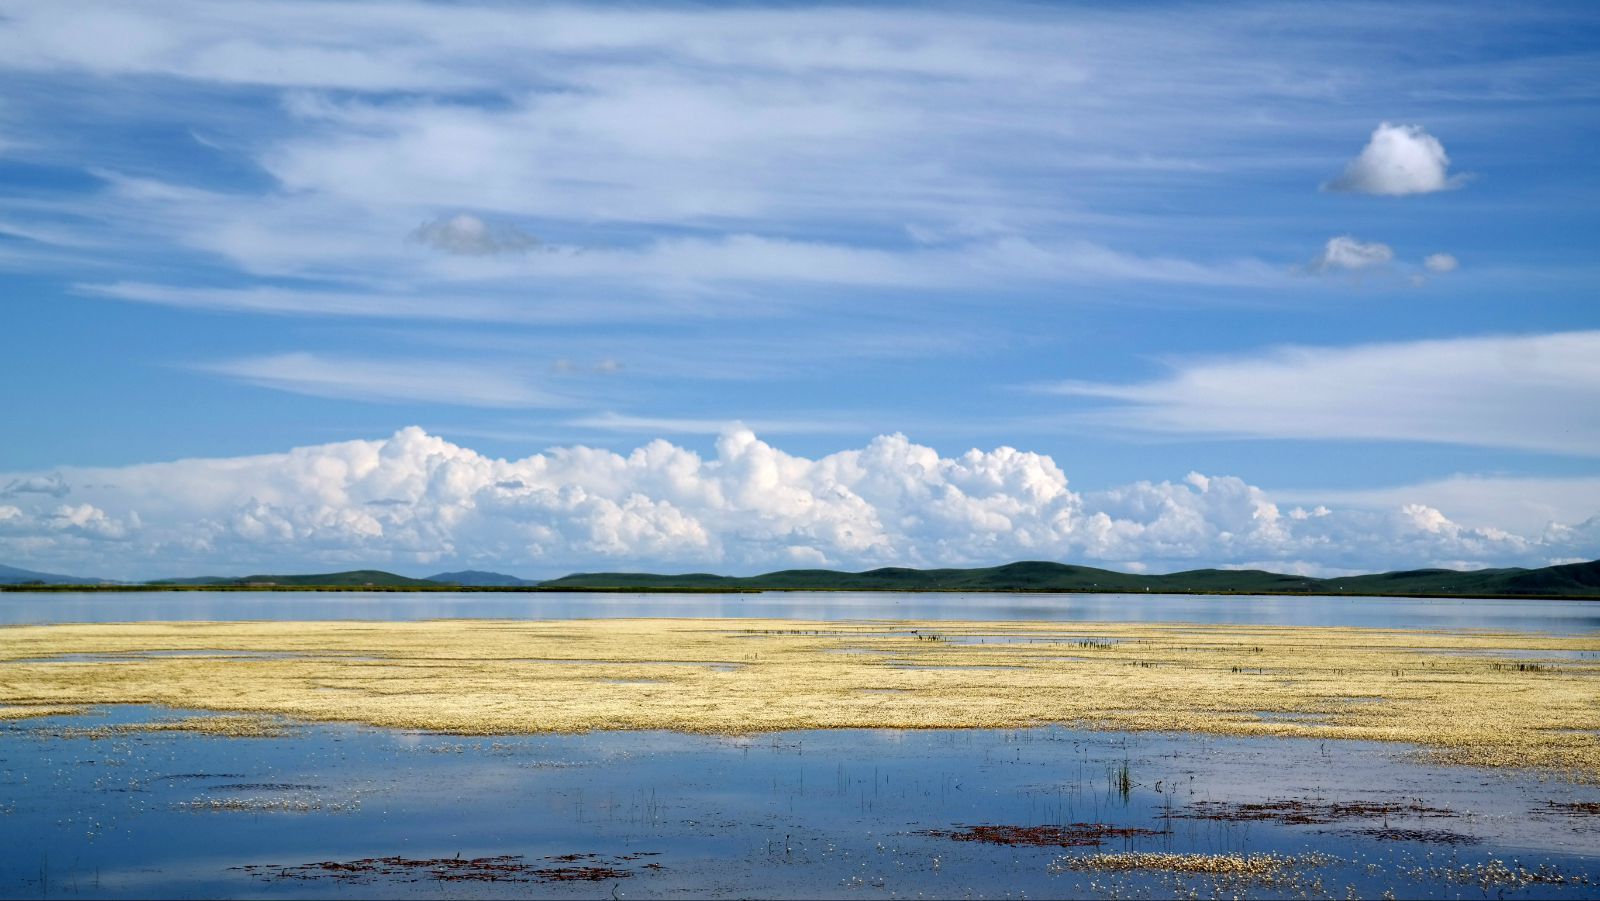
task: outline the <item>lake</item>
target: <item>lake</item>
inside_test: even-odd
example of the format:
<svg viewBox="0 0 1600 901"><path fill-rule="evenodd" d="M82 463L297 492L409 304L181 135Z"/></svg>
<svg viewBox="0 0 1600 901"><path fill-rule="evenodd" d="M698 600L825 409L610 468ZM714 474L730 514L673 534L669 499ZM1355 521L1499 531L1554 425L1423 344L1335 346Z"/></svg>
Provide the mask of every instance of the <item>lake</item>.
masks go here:
<svg viewBox="0 0 1600 901"><path fill-rule="evenodd" d="M186 592L0 593L0 624L87 622L365 619L376 620L416 620L446 618L530 619L666 617L784 618L825 620L904 619L1177 622L1423 629L1486 628L1573 634L1600 631L1600 601L1167 595L853 592L781 592L677 595L652 593L316 592Z"/></svg>
<svg viewBox="0 0 1600 901"><path fill-rule="evenodd" d="M225 897L1170 897L1600 897L1600 787L1533 772L1440 765L1396 743L1091 731L1052 725L1018 730L823 730L734 737L645 732L470 737L348 724L288 723L288 734L251 738L125 728L193 713L130 705L0 723L0 817L7 839L0 861L0 896ZM4 623L235 620L641 617L1133 621L1517 630L1572 635L1600 631L1600 607L1586 602L1174 596L815 593L696 595L158 592L152 594L0 594Z"/></svg>

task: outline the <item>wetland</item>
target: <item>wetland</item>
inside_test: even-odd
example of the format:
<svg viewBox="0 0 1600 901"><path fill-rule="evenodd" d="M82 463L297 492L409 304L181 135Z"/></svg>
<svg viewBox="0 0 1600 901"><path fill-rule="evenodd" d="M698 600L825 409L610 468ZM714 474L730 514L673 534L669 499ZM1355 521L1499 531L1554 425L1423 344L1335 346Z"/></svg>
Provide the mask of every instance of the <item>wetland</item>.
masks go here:
<svg viewBox="0 0 1600 901"><path fill-rule="evenodd" d="M16 837L0 866L0 895L757 897L841 896L1598 897L1600 886L1600 638L1583 603L1366 600L1340 622L1296 599L1128 598L1115 618L1096 597L1061 598L1052 618L955 598L834 598L805 618L772 616L761 596L670 598L652 617L637 608L661 599L599 596L584 618L563 599L482 599L496 618L436 618L439 599L337 597L315 610L300 595L274 610L245 604L234 621L212 615L228 600L184 595L190 614L138 597L99 600L102 623L28 615L42 599L10 595L0 630L0 819Z"/></svg>

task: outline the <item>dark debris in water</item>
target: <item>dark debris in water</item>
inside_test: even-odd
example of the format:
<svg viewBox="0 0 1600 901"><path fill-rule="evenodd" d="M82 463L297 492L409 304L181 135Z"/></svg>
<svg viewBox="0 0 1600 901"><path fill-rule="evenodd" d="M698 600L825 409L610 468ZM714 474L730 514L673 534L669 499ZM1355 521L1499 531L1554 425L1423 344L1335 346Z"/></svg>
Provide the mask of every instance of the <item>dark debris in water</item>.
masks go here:
<svg viewBox="0 0 1600 901"><path fill-rule="evenodd" d="M180 773L153 777L152 781L187 780L232 779L245 778L245 774L239 773Z"/></svg>
<svg viewBox="0 0 1600 901"><path fill-rule="evenodd" d="M1092 823L1075 823L1066 825L1041 825L1029 826L1007 825L982 825L964 826L954 830L922 830L916 834L967 842L976 842L1012 846L1068 847L1098 847L1109 839L1153 836L1165 834L1157 830Z"/></svg>
<svg viewBox="0 0 1600 901"><path fill-rule="evenodd" d="M307 784L285 783L230 783L211 786L210 791L314 791L323 790L323 786Z"/></svg>
<svg viewBox="0 0 1600 901"><path fill-rule="evenodd" d="M1393 827L1370 827L1370 828L1347 830L1347 834L1358 835L1384 841L1401 841L1456 845L1480 844L1481 839L1475 836L1443 829L1412 829Z"/></svg>
<svg viewBox="0 0 1600 901"><path fill-rule="evenodd" d="M1567 802L1547 801L1545 807L1538 812L1558 814L1577 817L1600 816L1600 802Z"/></svg>
<svg viewBox="0 0 1600 901"><path fill-rule="evenodd" d="M1329 802L1298 799L1280 799L1254 803L1233 803L1218 801L1200 801L1189 804L1184 812L1170 814L1174 818L1238 822L1245 821L1267 821L1296 825L1321 825L1351 820L1401 818L1458 817L1460 813L1444 808L1429 807L1416 800L1397 802Z"/></svg>
<svg viewBox="0 0 1600 901"><path fill-rule="evenodd" d="M631 866L646 857L656 856L656 852L643 852L628 855L609 857L593 854L569 854L544 858L531 862L519 855L414 859L398 856L341 861L325 861L294 866L270 864L248 865L234 868L267 881L328 879L357 882L384 880L411 882L430 880L442 882L572 882L613 880L633 877L635 873ZM654 862L642 864L643 869L660 870L663 866Z"/></svg>

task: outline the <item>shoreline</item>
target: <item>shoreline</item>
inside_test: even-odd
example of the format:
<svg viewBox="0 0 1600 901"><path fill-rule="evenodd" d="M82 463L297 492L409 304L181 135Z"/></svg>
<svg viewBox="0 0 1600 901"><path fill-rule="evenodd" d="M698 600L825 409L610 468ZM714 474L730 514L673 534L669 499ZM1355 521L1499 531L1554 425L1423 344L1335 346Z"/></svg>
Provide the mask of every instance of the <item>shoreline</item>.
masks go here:
<svg viewBox="0 0 1600 901"><path fill-rule="evenodd" d="M1527 600L1600 601L1600 594L1500 594L1483 592L1456 594L1434 593L1387 593L1195 590L1130 591L1067 588L1063 589L875 588L765 587L761 588L627 587L571 587L442 585L438 587L370 585L330 585L310 586L288 585L238 585L88 584L84 585L0 585L0 594L210 592L441 593L571 594L659 594L664 595L830 593L907 594L968 594L1166 596L1235 597L1373 598L1461 600Z"/></svg>

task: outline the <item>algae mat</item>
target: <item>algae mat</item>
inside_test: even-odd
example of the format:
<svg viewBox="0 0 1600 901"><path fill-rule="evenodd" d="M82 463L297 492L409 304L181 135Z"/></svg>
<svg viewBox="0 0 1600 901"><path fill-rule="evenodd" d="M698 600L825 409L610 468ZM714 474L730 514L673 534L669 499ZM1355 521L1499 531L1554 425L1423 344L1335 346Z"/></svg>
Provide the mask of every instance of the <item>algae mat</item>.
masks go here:
<svg viewBox="0 0 1600 901"><path fill-rule="evenodd" d="M1548 767L1587 781L1600 780L1600 636L1560 637L1518 632L1438 631L1178 624L1011 622L821 622L708 619L558 620L554 621L300 622L157 623L0 627L0 717L37 716L88 705L130 703L476 734L658 729L727 734L830 728L1023 728L1051 722L1093 728L1412 742L1441 760L1479 765Z"/></svg>

